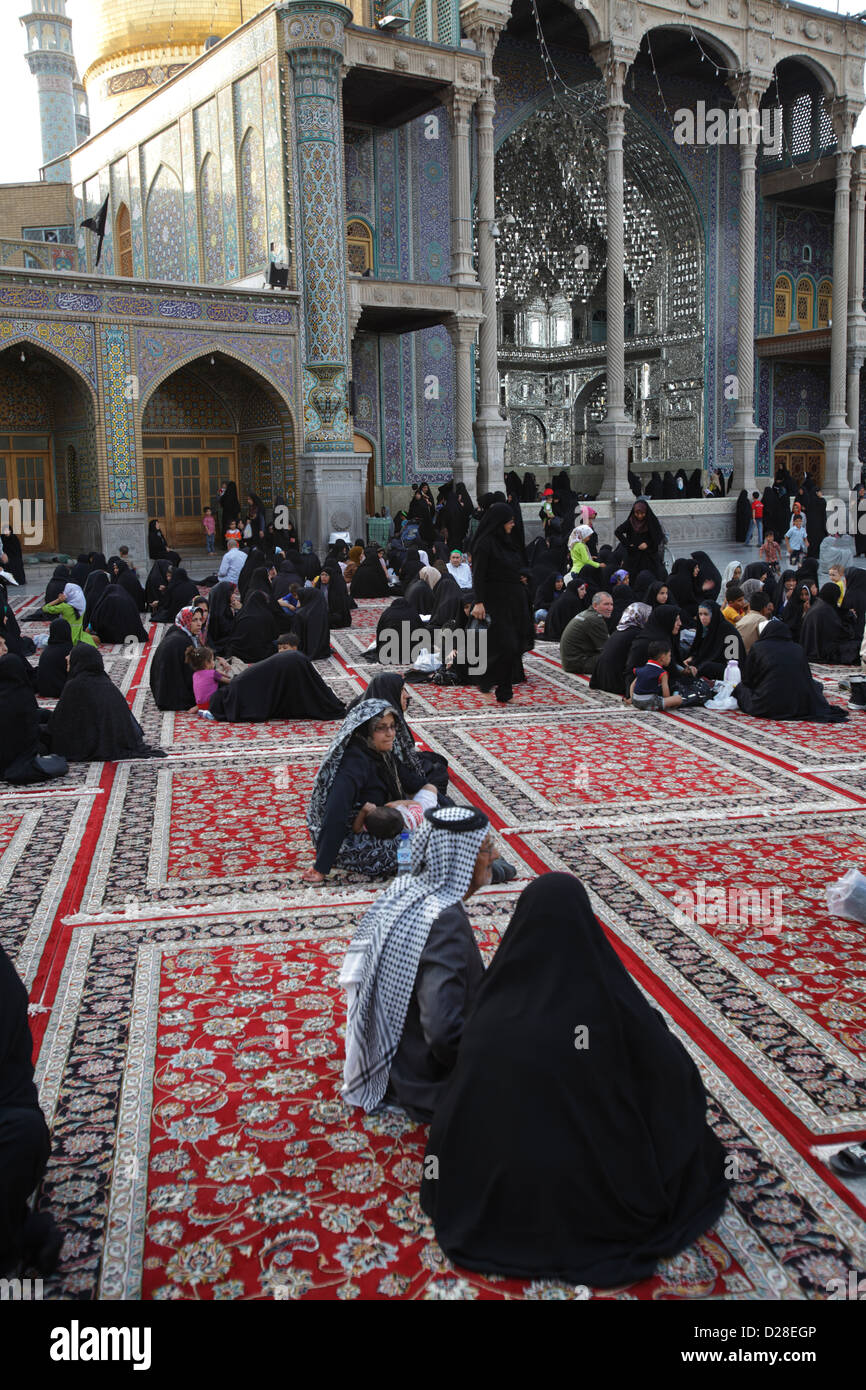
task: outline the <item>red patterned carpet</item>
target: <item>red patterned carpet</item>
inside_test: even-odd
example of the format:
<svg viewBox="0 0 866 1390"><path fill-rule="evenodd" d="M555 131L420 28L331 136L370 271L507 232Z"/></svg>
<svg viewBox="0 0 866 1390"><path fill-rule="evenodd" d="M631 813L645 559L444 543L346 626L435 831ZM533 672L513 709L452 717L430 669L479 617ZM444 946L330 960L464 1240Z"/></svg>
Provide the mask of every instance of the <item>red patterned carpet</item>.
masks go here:
<svg viewBox="0 0 866 1390"><path fill-rule="evenodd" d="M106 665L165 760L75 768L61 784L6 795L0 831L0 883L4 891L4 940L31 992L40 1095L55 1141L43 1196L67 1232L60 1271L45 1289L53 1299L553 1299L586 1297L589 1290L488 1278L451 1267L416 1201L426 1130L395 1110L366 1118L340 1100L344 1004L336 979L347 941L376 888L356 875L336 872L323 891L300 881L312 858L303 816L313 777L336 725L292 722L228 726L155 710L146 676L157 634L139 660L106 648ZM524 883L537 873L564 867L582 877L605 929L637 980L680 1036L704 1075L713 1127L739 1165L731 1201L717 1228L642 1284L591 1295L602 1299L824 1299L828 1281L866 1268L866 1210L813 1151L866 1130L866 933L826 912L825 886L852 862L866 868L866 715L841 726L787 725L697 711L686 716L642 715L563 673L546 645L526 661L528 678L507 711L492 713L471 689L414 688L409 718L417 739L449 757L454 794L487 808L519 880L473 898L470 913L486 956L492 954ZM382 604L370 602L353 631L333 634L333 658L317 667L343 699L359 692L374 668L362 662ZM724 910L701 917L682 908L696 882L723 892ZM751 888L753 911L737 914L738 893ZM835 700L839 671L820 672Z"/></svg>

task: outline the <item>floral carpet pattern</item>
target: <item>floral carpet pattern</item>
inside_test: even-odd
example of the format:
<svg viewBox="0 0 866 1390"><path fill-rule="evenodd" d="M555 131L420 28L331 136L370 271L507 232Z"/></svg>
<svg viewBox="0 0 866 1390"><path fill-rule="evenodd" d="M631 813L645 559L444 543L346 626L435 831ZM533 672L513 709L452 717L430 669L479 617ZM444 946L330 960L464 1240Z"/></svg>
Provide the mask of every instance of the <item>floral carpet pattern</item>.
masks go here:
<svg viewBox="0 0 866 1390"><path fill-rule="evenodd" d="M866 1129L866 953L862 928L827 914L825 887L851 863L866 868L866 786L860 715L841 726L779 725L724 714L642 715L559 670L554 646L543 645L525 660L527 679L506 711L491 712L473 689L414 686L408 717L417 741L449 757L453 797L486 807L518 879L474 897L469 914L489 960L524 884L539 873L564 868L581 877L614 947L701 1069L709 1099L709 1119L734 1164L731 1200L717 1227L638 1286L603 1291L471 1274L450 1265L417 1201L427 1131L394 1109L366 1117L340 1098L345 1006L337 978L347 942L379 885L339 872L318 890L300 879L312 856L303 816L316 770L338 724L292 721L227 726L155 709L147 677L159 629L137 658L106 648L107 668L165 759L71 769L70 776L43 788L9 790L0 827L3 939L30 991L39 1094L53 1134L53 1151L41 1196L67 1232L60 1268L45 1294L56 1299L793 1299L825 1298L828 1281L866 1268L866 1212L813 1151L817 1144ZM380 667L360 660L383 604L363 603L355 629L332 634L333 657L316 667L344 701L353 698ZM837 702L839 671L816 671Z"/></svg>

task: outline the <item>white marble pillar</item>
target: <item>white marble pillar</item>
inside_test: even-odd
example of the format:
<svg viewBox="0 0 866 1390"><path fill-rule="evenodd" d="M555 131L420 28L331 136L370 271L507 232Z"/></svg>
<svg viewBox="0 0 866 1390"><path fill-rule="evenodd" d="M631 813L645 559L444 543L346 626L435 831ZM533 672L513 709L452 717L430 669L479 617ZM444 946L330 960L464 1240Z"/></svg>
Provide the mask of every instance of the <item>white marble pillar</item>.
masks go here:
<svg viewBox="0 0 866 1390"><path fill-rule="evenodd" d="M634 427L625 410L624 237L624 166L623 151L626 109L624 85L628 70L636 54L636 48L613 41L593 47L591 56L604 73L606 92L607 176L606 180L607 260L606 417L597 427L604 451L605 465L600 497L625 500L630 494L628 483L628 450Z"/></svg>
<svg viewBox="0 0 866 1390"><path fill-rule="evenodd" d="M733 473L731 491L737 493L745 487L749 492L756 490L756 445L763 431L755 423L754 379L756 216L756 160L760 132L759 103L767 85L747 74L736 82L734 90L738 108L750 116L740 124L741 143L739 149L739 236L738 281L737 391L734 425L727 431L733 445ZM708 464L712 469L716 462L711 453Z"/></svg>
<svg viewBox="0 0 866 1390"><path fill-rule="evenodd" d="M454 358L455 406L455 442L453 476L455 483L462 481L476 501L477 466L474 454L472 421L474 392L474 377L472 350L481 317L460 313L449 319L445 325L452 343Z"/></svg>
<svg viewBox="0 0 866 1390"><path fill-rule="evenodd" d="M847 423L853 433L849 449L849 481L852 486L859 481L860 473L859 451L860 445L860 377L866 351L866 315L863 304L864 282L864 225L866 218L863 199L866 192L866 169L864 165L864 148L855 150L852 170L849 245L848 350L847 411Z"/></svg>
<svg viewBox="0 0 866 1390"><path fill-rule="evenodd" d="M484 316L479 329L479 369L480 389L474 431L479 463L478 484L480 493L504 489L504 452L509 426L500 411L499 401L498 336L496 278L496 241L492 230L496 220L494 135L495 83L492 68L492 58L499 32L488 26L479 31L469 31L486 55L481 95L476 106L478 267L482 293L482 309Z"/></svg>
<svg viewBox="0 0 866 1390"><path fill-rule="evenodd" d="M470 148L471 116L476 94L453 87L449 97L449 110L451 133L450 158L451 232L451 284L477 284L473 261L473 239Z"/></svg>
<svg viewBox="0 0 866 1390"><path fill-rule="evenodd" d="M849 456L852 434L847 421L848 351L848 272L853 125L857 114L845 99L832 103L831 112L837 137L833 254L833 308L831 332L830 379L830 413L827 427L821 432L826 452L825 491L829 496L846 497L849 479Z"/></svg>

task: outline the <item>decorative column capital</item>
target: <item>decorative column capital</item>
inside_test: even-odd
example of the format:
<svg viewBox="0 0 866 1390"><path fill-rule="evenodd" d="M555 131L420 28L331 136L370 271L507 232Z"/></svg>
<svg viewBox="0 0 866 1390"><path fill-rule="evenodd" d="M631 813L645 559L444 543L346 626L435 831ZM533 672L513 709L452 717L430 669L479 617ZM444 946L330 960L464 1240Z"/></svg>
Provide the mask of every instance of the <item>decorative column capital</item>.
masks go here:
<svg viewBox="0 0 866 1390"><path fill-rule="evenodd" d="M466 35L475 42L477 48L485 57L485 68L489 71L492 67L493 57L502 31L509 20L511 5L505 0L471 0L469 4L461 7L461 26Z"/></svg>
<svg viewBox="0 0 866 1390"><path fill-rule="evenodd" d="M451 120L452 128L455 132L461 126L468 127L478 94L475 90L457 87L452 87L447 95L446 106Z"/></svg>
<svg viewBox="0 0 866 1390"><path fill-rule="evenodd" d="M741 110L758 112L761 100L770 86L771 76L748 70L732 75L727 79L726 84L734 97L737 108Z"/></svg>
<svg viewBox="0 0 866 1390"><path fill-rule="evenodd" d="M460 311L456 314L448 317L445 321L444 325L451 339L455 352L464 351L471 347L475 341L479 326L483 319L483 315Z"/></svg>
<svg viewBox="0 0 866 1390"><path fill-rule="evenodd" d="M625 107L624 90L628 72L638 53L638 44L620 39L613 39L592 45L591 55L596 65L602 72L606 87L607 96L606 107Z"/></svg>
<svg viewBox="0 0 866 1390"><path fill-rule="evenodd" d="M853 150L853 133L856 122L862 108L862 104L856 104L847 98L840 98L826 103L838 144L837 158L845 157L847 166L850 170Z"/></svg>

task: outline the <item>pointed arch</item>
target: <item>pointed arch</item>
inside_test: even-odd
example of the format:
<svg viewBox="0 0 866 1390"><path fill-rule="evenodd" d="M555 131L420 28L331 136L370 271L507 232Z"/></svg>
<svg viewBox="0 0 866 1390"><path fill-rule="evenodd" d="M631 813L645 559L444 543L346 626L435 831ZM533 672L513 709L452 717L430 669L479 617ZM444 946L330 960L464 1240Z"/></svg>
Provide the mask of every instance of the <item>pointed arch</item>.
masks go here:
<svg viewBox="0 0 866 1390"><path fill-rule="evenodd" d="M116 274L125 278L133 278L134 273L131 220L129 209L125 202L121 202L115 215Z"/></svg>
<svg viewBox="0 0 866 1390"><path fill-rule="evenodd" d="M186 275L185 235L181 185L179 177L166 163L161 163L152 181L147 196L145 212L145 235L148 277L155 280L183 281Z"/></svg>
<svg viewBox="0 0 866 1390"><path fill-rule="evenodd" d="M249 127L244 134L239 151L239 174L241 201L241 220L243 243L243 268L246 275L266 270L268 264L267 221L263 149L260 133L253 127Z"/></svg>

